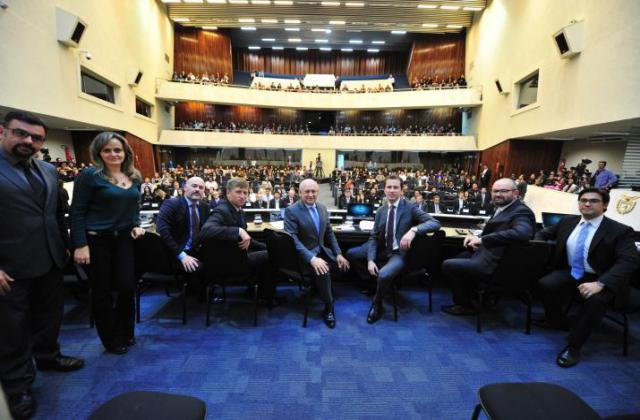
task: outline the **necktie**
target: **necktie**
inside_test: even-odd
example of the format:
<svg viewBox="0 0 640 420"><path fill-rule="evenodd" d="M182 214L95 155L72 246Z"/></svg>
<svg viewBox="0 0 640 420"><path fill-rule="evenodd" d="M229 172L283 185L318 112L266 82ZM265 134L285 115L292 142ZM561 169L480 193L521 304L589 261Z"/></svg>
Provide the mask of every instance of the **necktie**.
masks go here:
<svg viewBox="0 0 640 420"><path fill-rule="evenodd" d="M395 206L391 205L390 208L387 222L386 233L386 247L387 255L391 255L393 250L394 232L395 210Z"/></svg>
<svg viewBox="0 0 640 420"><path fill-rule="evenodd" d="M577 280L581 279L584 275L585 271L584 263L585 251L585 244L591 227L591 223L585 223L582 228L579 234L572 262L571 263L571 276Z"/></svg>
<svg viewBox="0 0 640 420"><path fill-rule="evenodd" d="M199 220L197 212L196 205L192 203L190 206L191 210L191 218L192 224L191 228L192 232L192 246L197 243L198 238L200 231Z"/></svg>
<svg viewBox="0 0 640 420"><path fill-rule="evenodd" d="M320 234L320 221L318 213L316 207L314 206L315 207L310 207L310 210L312 218L314 222L317 233Z"/></svg>
<svg viewBox="0 0 640 420"><path fill-rule="evenodd" d="M25 161L20 164L23 168L24 174L34 193L34 197L36 201L40 207L44 207L46 196L46 191L44 186L40 180L34 175L28 162Z"/></svg>

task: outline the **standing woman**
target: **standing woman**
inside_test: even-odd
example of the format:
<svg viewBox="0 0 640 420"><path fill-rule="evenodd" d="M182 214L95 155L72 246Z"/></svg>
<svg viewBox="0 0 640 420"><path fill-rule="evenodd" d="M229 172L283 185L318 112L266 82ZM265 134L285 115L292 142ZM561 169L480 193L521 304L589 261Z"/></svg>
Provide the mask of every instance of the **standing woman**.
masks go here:
<svg viewBox="0 0 640 420"><path fill-rule="evenodd" d="M92 290L92 308L99 337L108 352L123 355L134 342L134 292L135 288L133 240L145 234L144 230L138 226L141 177L133 165L134 158L132 150L124 137L114 132L103 132L95 137L90 146L90 155L95 166L85 169L75 181L70 217L75 263L90 265L90 282ZM115 303L111 291L116 291Z"/></svg>

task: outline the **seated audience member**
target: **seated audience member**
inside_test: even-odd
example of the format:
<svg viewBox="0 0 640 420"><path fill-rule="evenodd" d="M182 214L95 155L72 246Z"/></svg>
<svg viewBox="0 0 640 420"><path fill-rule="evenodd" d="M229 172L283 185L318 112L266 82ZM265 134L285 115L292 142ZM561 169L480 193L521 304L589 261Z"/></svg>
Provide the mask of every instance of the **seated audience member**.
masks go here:
<svg viewBox="0 0 640 420"><path fill-rule="evenodd" d="M155 202L155 199L149 187L145 187L143 191L143 193L141 197L141 203L144 204L150 204Z"/></svg>
<svg viewBox="0 0 640 420"><path fill-rule="evenodd" d="M366 204L368 203L368 199L365 195L364 191L362 190L358 191L358 192L354 202L362 204Z"/></svg>
<svg viewBox="0 0 640 420"><path fill-rule="evenodd" d="M453 207L455 214L469 214L470 212L470 203L468 203L465 197L465 192L461 191L458 194L457 198L454 202L454 207Z"/></svg>
<svg viewBox="0 0 640 420"><path fill-rule="evenodd" d="M284 208L288 207L296 203L298 199L296 193L295 187L291 187L287 193L287 197L282 200L283 201L282 206Z"/></svg>
<svg viewBox="0 0 640 420"><path fill-rule="evenodd" d="M271 199L267 204L267 208L271 209L275 209L279 210L281 207L282 202L281 197L281 195L279 191L275 191Z"/></svg>
<svg viewBox="0 0 640 420"><path fill-rule="evenodd" d="M336 323L331 284L331 271L337 268L344 270L349 270L349 263L343 256L329 222L329 215L325 206L317 202L319 188L317 183L311 179L305 179L300 185L301 201L285 209L285 231L292 236L299 257L303 263L303 268L307 274L314 278L316 287L325 306L322 319L329 328L335 328Z"/></svg>
<svg viewBox="0 0 640 420"><path fill-rule="evenodd" d="M401 273L406 263L407 251L416 235L423 235L440 229L440 223L423 211L416 205L403 198L402 193L402 181L397 175L391 175L385 179L384 193L388 202L376 211L374 226L367 243L351 249L347 252L347 257L362 280L369 280L370 276L377 277L377 289L370 309L367 316L367 323L374 323L379 320L383 312L383 298L393 279Z"/></svg>
<svg viewBox="0 0 640 420"><path fill-rule="evenodd" d="M144 193L145 188L149 188L150 192L154 192L153 191L155 187L153 183L151 183L151 179L149 177L145 177L144 179L144 183L142 183L141 188L141 193Z"/></svg>
<svg viewBox="0 0 640 420"><path fill-rule="evenodd" d="M184 270L189 273L195 272L200 267L200 262L197 257L200 232L210 213L210 206L202 200L205 188L204 181L198 177L192 177L185 183L185 193L183 197L175 197L165 201L161 207L156 220L156 230L166 246L180 263Z"/></svg>
<svg viewBox="0 0 640 420"><path fill-rule="evenodd" d="M248 253L249 268L257 276L259 287L259 299L270 305L275 301L280 304L280 299L275 296L276 282L274 271L269 263L269 256L264 243L252 239L246 231L247 225L243 208L247 201L249 186L248 182L243 178L231 178L226 185L226 199L212 210L211 214L201 231L200 240L235 241L242 250Z"/></svg>
<svg viewBox="0 0 640 420"><path fill-rule="evenodd" d="M472 305L472 296L479 280L486 279L492 274L500 259L506 246L529 240L532 236L535 229L535 218L532 210L519 200L516 186L514 181L508 178L501 178L494 183L492 189L492 199L496 209L494 216L487 222L480 236L467 236L463 243L464 247L469 249L455 258L445 260L442 265L442 273L449 278L451 282L454 304L443 306L441 310L451 315L468 315L475 314L475 310Z"/></svg>
<svg viewBox="0 0 640 420"><path fill-rule="evenodd" d="M580 311L568 337L568 344L556 358L556 363L562 367L571 367L579 362L581 348L588 338L593 328L598 325L610 304L616 307L624 306L629 296L629 281L639 264L637 252L634 242L634 232L632 228L603 216L609 204L609 194L604 190L593 188L583 190L578 196L578 204L581 216L573 215L565 217L556 224L537 233L535 239L554 240L556 244L553 259L554 270L540 279L538 283L542 289L546 319L536 324L549 328L567 330L569 324L561 307L579 292L581 300Z"/></svg>
<svg viewBox="0 0 640 420"><path fill-rule="evenodd" d="M211 209L212 209L219 205L222 201L220 197L220 191L217 189L213 189L210 193L209 201L209 205Z"/></svg>
<svg viewBox="0 0 640 420"><path fill-rule="evenodd" d="M618 180L616 175L611 171L606 168L607 161L598 161L598 168L593 175L591 180L591 184L596 188L606 189L610 189Z"/></svg>
<svg viewBox="0 0 640 420"><path fill-rule="evenodd" d="M353 193L351 189L345 189L340 197L339 196L338 203L338 208L341 209L347 209L350 203L352 203L356 201L353 197Z"/></svg>
<svg viewBox="0 0 640 420"><path fill-rule="evenodd" d="M439 194L436 193L432 195L432 201L427 202L426 206L427 212L428 213L441 214L445 212L444 208L441 203L441 198Z"/></svg>

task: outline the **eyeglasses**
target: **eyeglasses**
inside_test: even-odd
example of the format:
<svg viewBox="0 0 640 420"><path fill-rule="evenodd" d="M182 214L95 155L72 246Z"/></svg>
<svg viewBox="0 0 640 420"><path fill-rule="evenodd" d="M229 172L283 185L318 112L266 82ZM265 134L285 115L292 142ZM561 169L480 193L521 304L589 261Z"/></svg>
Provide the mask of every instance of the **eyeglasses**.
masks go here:
<svg viewBox="0 0 640 420"><path fill-rule="evenodd" d="M596 204L602 202L602 200L600 199L584 199L584 198L579 200L580 204L588 204L586 203L592 204Z"/></svg>
<svg viewBox="0 0 640 420"><path fill-rule="evenodd" d="M509 192L514 191L514 189L502 189L498 190L494 189L492 191L493 194L505 194Z"/></svg>
<svg viewBox="0 0 640 420"><path fill-rule="evenodd" d="M11 131L12 134L17 137L22 139L27 137L31 137L33 143L43 143L45 139L45 137L40 135L34 134L22 129L18 128L8 128L7 130Z"/></svg>

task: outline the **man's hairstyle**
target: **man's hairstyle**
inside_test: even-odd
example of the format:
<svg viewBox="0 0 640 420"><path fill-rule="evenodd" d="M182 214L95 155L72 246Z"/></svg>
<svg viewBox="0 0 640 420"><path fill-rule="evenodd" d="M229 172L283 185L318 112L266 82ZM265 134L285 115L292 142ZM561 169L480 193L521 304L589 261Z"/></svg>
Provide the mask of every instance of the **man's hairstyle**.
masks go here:
<svg viewBox="0 0 640 420"><path fill-rule="evenodd" d="M578 195L578 199L579 201L583 194L590 193L594 193L599 194L604 204L606 205L610 202L610 197L609 193L605 190L600 189L598 188L590 187L582 190Z"/></svg>
<svg viewBox="0 0 640 420"><path fill-rule="evenodd" d="M26 112L18 111L13 111L6 114L3 121L2 125L6 128L11 121L16 120L32 125L35 125L43 127L45 131L45 135L48 130L48 128L44 122L38 117L32 114Z"/></svg>
<svg viewBox="0 0 640 420"><path fill-rule="evenodd" d="M249 189L249 184L246 180L246 179L238 177L236 177L228 180L226 186L226 190L229 191L236 189L236 188Z"/></svg>
<svg viewBox="0 0 640 420"><path fill-rule="evenodd" d="M600 161L599 162L599 163L603 163L605 167L607 164L607 162L603 160L602 160Z"/></svg>
<svg viewBox="0 0 640 420"><path fill-rule="evenodd" d="M440 194L435 193L434 195L433 193L431 198L434 199L437 197L437 198L441 198Z"/></svg>
<svg viewBox="0 0 640 420"><path fill-rule="evenodd" d="M400 182L401 189L403 187L403 183L402 179L398 176L394 174L390 175L388 175L385 179L384 186L386 187L388 181L391 180L396 180Z"/></svg>

